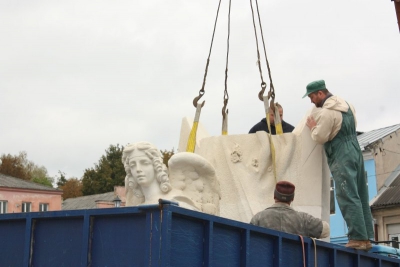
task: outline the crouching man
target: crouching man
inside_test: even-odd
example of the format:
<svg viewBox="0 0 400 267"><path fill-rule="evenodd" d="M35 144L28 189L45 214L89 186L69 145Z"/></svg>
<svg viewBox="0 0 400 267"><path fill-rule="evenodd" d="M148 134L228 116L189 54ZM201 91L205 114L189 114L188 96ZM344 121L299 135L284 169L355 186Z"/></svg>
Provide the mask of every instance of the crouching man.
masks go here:
<svg viewBox="0 0 400 267"><path fill-rule="evenodd" d="M330 236L330 228L328 223L307 213L303 212L295 211L290 205L294 198L295 186L291 183L287 181L281 181L276 184L276 187L274 193L275 204L268 208L254 215L250 222L251 224L276 230L298 235L306 236L316 238L324 238Z"/></svg>

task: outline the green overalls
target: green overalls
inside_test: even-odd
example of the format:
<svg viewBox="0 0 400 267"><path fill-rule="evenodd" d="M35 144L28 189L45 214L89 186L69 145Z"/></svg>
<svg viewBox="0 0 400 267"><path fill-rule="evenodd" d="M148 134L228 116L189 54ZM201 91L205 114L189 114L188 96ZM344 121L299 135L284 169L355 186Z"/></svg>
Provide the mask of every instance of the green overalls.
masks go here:
<svg viewBox="0 0 400 267"><path fill-rule="evenodd" d="M348 226L348 234L349 240L364 240L373 239L374 234L373 231L372 217L369 204L368 188L365 173L363 157L356 135L354 117L350 107L347 113L342 112L343 119L340 131L332 140L324 144L326 155L328 159L328 164L334 180L337 200L342 214Z"/></svg>

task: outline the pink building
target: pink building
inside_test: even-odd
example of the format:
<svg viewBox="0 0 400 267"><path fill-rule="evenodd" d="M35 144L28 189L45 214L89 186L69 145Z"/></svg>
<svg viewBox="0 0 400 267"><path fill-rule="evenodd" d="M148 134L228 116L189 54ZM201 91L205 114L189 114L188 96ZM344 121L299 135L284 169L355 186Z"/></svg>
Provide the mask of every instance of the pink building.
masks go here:
<svg viewBox="0 0 400 267"><path fill-rule="evenodd" d="M0 174L0 214L7 213L32 212L45 211L52 211L61 210L62 198L62 190L56 189L39 184L5 175Z"/></svg>

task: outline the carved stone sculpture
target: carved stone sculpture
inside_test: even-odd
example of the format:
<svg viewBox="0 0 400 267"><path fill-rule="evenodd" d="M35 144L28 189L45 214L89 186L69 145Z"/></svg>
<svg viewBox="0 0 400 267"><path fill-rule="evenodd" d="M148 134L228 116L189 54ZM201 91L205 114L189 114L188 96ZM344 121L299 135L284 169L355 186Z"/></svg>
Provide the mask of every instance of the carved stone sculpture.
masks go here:
<svg viewBox="0 0 400 267"><path fill-rule="evenodd" d="M122 159L126 173L125 183L126 195L126 205L131 206L147 204L157 204L159 199L165 199L175 201L182 207L207 213L217 215L219 214L219 209L220 191L219 186L214 169L210 163L202 157L196 154L183 152L173 155L168 163L169 171L163 162L161 153L153 144L146 142L140 142L127 145L124 149Z"/></svg>
<svg viewBox="0 0 400 267"><path fill-rule="evenodd" d="M292 205L296 210L305 212L329 222L330 211L329 207L330 185L330 174L322 146L315 143L311 138L309 129L305 126L306 114L303 120L299 122L295 129L292 133L286 133L280 136L274 134L272 138L275 149L276 163L276 178L274 174L274 167L272 163L271 148L267 132L258 132L254 134L244 134L213 136L209 136L200 122L197 128L202 130L197 132L195 153L204 158L214 166L221 187L220 216L223 217L248 223L255 214L273 204L274 191L276 182L282 180L290 181L296 185L296 198ZM184 151L192 126L192 121L184 117L182 124L180 141L178 151Z"/></svg>

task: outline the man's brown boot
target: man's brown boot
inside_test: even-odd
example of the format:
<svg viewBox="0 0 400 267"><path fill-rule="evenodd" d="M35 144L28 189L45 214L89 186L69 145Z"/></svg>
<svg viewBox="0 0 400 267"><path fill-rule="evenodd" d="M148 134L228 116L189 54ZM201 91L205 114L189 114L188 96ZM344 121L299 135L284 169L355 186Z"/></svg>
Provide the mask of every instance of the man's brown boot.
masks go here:
<svg viewBox="0 0 400 267"><path fill-rule="evenodd" d="M366 248L365 250L367 251L371 249L372 248L372 244L371 244L370 240L366 240L365 242Z"/></svg>
<svg viewBox="0 0 400 267"><path fill-rule="evenodd" d="M366 240L349 240L349 241L345 246L345 247L352 248L359 250L367 250L367 245Z"/></svg>

